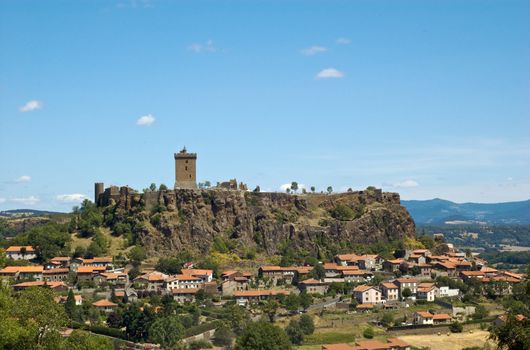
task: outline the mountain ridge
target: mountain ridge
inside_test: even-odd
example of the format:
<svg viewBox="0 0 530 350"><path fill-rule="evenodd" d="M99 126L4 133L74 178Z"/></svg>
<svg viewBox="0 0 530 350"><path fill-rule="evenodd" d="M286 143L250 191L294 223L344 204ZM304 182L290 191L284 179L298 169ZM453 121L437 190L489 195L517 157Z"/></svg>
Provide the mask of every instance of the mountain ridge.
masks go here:
<svg viewBox="0 0 530 350"><path fill-rule="evenodd" d="M407 209L417 224L442 224L453 221L462 221L474 223L481 222L492 224L530 224L530 200L495 203L478 203L472 202L458 203L439 198L427 200L402 200L401 202Z"/></svg>

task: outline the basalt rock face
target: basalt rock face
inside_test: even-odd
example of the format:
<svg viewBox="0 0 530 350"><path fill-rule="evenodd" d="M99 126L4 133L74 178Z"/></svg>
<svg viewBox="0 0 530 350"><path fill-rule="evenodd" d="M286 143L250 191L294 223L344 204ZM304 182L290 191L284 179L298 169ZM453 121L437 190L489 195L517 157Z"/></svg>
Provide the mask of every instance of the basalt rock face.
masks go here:
<svg viewBox="0 0 530 350"><path fill-rule="evenodd" d="M383 193L379 190L373 188L362 191L327 195L320 194L293 195L281 193L267 193L225 190L171 190L141 194L120 191L120 196L112 199L108 204L116 220L132 215L142 223L142 229L136 234L150 255L167 255L185 249L206 253L210 248L216 236L236 243L236 249L254 247L269 254L278 253L281 246L287 242L290 246L313 252L332 247L339 248L346 248L355 244L385 242L415 236L415 224L406 209L400 205L399 195L394 193ZM330 215L337 206L346 206L351 209L355 215L346 219L335 219Z"/></svg>

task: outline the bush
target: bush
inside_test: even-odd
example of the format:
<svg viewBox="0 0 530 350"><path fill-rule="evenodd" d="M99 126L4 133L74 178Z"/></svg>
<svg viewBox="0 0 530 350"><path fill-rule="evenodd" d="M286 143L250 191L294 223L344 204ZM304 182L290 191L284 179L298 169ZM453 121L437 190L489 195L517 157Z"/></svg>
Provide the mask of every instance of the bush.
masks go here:
<svg viewBox="0 0 530 350"><path fill-rule="evenodd" d="M354 211L348 206L343 204L338 204L332 209L330 213L332 217L338 220L345 221L349 221L354 219L355 215Z"/></svg>
<svg viewBox="0 0 530 350"><path fill-rule="evenodd" d="M461 333L463 330L463 325L461 323L457 322L453 322L449 327L449 330L454 333Z"/></svg>
<svg viewBox="0 0 530 350"><path fill-rule="evenodd" d="M201 340L197 340L189 343L188 346L189 346L189 350L195 350L208 349L212 348L212 344L206 340L202 339Z"/></svg>
<svg viewBox="0 0 530 350"><path fill-rule="evenodd" d="M374 329L370 327L368 328L366 328L363 333L363 336L368 339L372 339L375 335Z"/></svg>
<svg viewBox="0 0 530 350"><path fill-rule="evenodd" d="M306 314L304 314L300 317L299 324L301 329L305 335L309 335L314 333L314 329L315 329L314 323L312 317Z"/></svg>

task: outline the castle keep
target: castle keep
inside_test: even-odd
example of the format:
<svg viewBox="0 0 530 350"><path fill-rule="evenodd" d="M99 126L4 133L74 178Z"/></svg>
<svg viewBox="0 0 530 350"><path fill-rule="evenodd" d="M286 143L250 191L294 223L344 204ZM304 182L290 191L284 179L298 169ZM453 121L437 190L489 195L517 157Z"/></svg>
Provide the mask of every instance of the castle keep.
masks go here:
<svg viewBox="0 0 530 350"><path fill-rule="evenodd" d="M175 162L175 182L174 189L197 189L196 178L196 165L197 153L188 153L185 147L179 152L174 154Z"/></svg>

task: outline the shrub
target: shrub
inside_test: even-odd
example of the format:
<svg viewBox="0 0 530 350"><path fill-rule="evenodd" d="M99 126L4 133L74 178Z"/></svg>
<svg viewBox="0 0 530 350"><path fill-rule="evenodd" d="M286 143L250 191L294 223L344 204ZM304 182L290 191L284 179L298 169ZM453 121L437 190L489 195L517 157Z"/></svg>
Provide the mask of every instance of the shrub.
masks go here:
<svg viewBox="0 0 530 350"><path fill-rule="evenodd" d="M454 333L461 333L463 330L463 326L462 324L458 322L454 322L449 326L449 330Z"/></svg>
<svg viewBox="0 0 530 350"><path fill-rule="evenodd" d="M370 327L369 327L365 329L363 333L363 336L368 339L372 339L375 335L374 329Z"/></svg>

